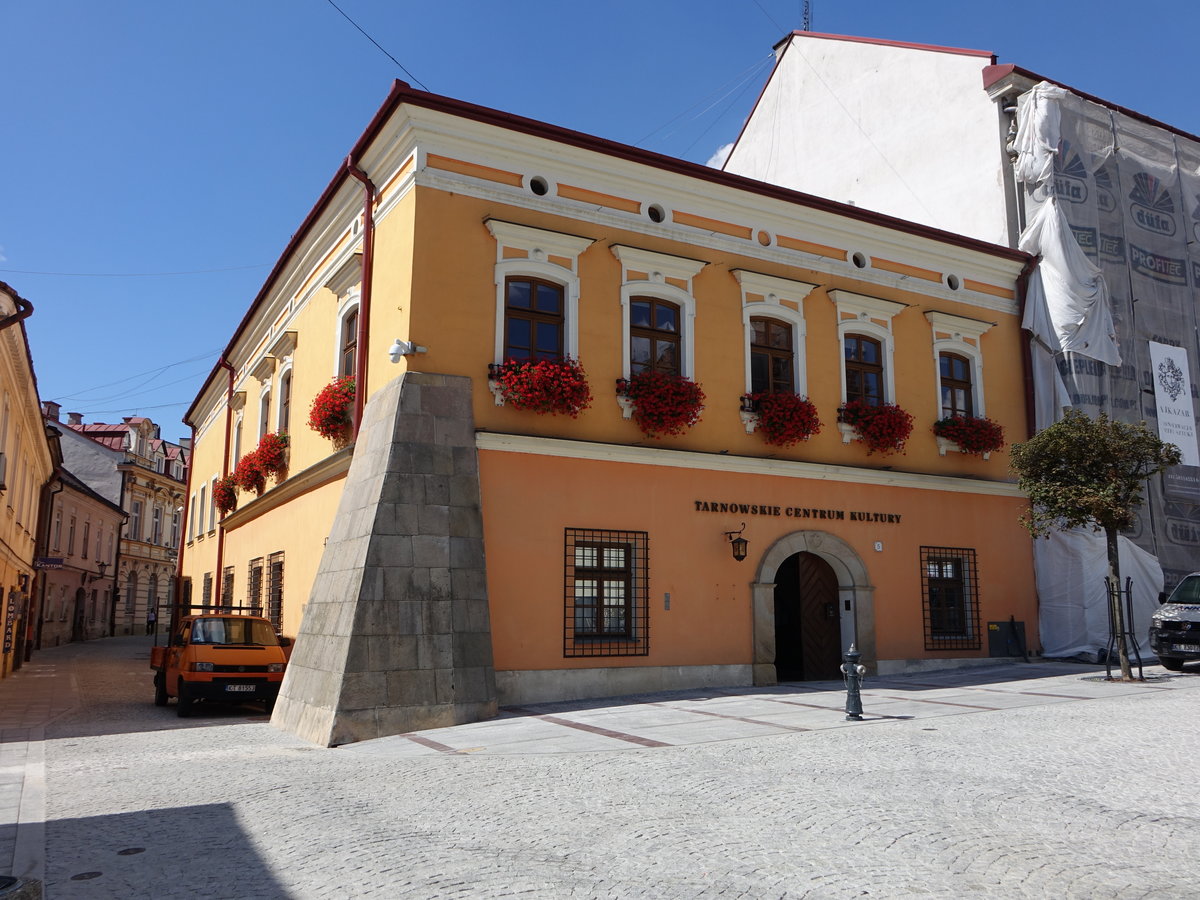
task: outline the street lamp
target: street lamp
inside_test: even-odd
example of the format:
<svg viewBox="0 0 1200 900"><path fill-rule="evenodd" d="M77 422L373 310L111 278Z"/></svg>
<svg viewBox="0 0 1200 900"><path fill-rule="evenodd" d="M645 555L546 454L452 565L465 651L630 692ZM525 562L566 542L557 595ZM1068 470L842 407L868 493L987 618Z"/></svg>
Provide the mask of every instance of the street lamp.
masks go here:
<svg viewBox="0 0 1200 900"><path fill-rule="evenodd" d="M743 561L747 557L748 541L740 535L744 532L745 524L743 521L740 530L724 532L730 543L733 557L736 561Z"/></svg>
<svg viewBox="0 0 1200 900"><path fill-rule="evenodd" d="M107 562L99 562L97 565L98 573L89 577L89 583L99 580L103 578L108 564Z"/></svg>

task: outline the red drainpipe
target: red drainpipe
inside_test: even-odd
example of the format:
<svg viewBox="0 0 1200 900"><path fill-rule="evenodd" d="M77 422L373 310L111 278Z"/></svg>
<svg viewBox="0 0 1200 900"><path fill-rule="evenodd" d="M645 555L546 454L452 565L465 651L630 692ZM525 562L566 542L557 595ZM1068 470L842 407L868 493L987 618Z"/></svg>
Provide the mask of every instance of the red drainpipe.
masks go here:
<svg viewBox="0 0 1200 900"><path fill-rule="evenodd" d="M23 320L29 317L33 314L34 310L32 303L14 294L11 295L18 310L11 315L0 319L0 331Z"/></svg>
<svg viewBox="0 0 1200 900"><path fill-rule="evenodd" d="M1035 396L1030 345L1031 333L1022 330L1021 355L1024 380L1027 439L1036 433ZM1029 280L1041 259L1039 255L1028 260L1019 275L1016 283L1019 307L1018 315L1023 322L1025 312Z"/></svg>
<svg viewBox="0 0 1200 900"><path fill-rule="evenodd" d="M229 456L231 440L232 407L235 370L223 356L219 361L219 366L227 370L228 374L226 416L223 455L222 464L222 478L227 477L229 469ZM213 607L219 607L221 603L221 592L223 584L222 570L225 538L225 531L222 524L218 522L216 566L214 574ZM216 502L210 496L210 503ZM200 514L204 515L204 510L200 510Z"/></svg>
<svg viewBox="0 0 1200 900"><path fill-rule="evenodd" d="M353 177L363 184L364 191L363 234L363 252L358 327L356 342L355 391L353 425L353 435L356 439L360 427L365 401L368 367L368 348L373 262L374 229L373 208L376 196L376 187L350 154L346 160L346 170Z"/></svg>
<svg viewBox="0 0 1200 900"><path fill-rule="evenodd" d="M167 640L169 641L175 633L179 617L182 613L184 554L187 540L193 468L192 464L195 445L196 431L195 425L185 419L183 423L191 428L191 441L188 451L187 473L179 539L174 603L172 608Z"/></svg>

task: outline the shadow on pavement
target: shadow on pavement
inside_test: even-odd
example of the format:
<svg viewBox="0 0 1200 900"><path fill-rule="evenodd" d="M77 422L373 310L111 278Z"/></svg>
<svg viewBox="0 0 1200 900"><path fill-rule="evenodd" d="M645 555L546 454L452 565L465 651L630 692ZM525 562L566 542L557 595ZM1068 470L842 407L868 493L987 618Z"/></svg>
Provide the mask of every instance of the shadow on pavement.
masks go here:
<svg viewBox="0 0 1200 900"><path fill-rule="evenodd" d="M51 821L46 824L47 857L46 894L55 898L148 898L257 898L261 900L291 900L292 896L285 890L253 848L253 837L243 830L231 805L222 803Z"/></svg>

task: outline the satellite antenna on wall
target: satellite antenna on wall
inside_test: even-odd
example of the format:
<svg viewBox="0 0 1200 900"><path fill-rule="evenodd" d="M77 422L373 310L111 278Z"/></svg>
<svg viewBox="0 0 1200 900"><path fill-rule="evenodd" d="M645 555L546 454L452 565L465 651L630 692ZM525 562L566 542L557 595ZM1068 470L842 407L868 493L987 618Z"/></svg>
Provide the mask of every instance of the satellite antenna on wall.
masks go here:
<svg viewBox="0 0 1200 900"><path fill-rule="evenodd" d="M812 30L811 25L811 4L808 0L804 0L803 4L802 23L802 31L808 32Z"/></svg>

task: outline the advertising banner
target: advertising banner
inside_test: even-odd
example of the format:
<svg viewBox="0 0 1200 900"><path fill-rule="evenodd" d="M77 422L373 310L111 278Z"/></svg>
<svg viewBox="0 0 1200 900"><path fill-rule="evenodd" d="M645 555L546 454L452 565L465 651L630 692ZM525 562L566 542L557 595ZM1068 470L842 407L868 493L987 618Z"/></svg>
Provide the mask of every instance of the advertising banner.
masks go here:
<svg viewBox="0 0 1200 900"><path fill-rule="evenodd" d="M1157 410L1158 433L1161 440L1177 445L1181 450L1183 466L1200 466L1200 451L1198 447L1196 425L1193 409L1191 381L1187 353L1184 349L1150 341L1149 349Z"/></svg>

